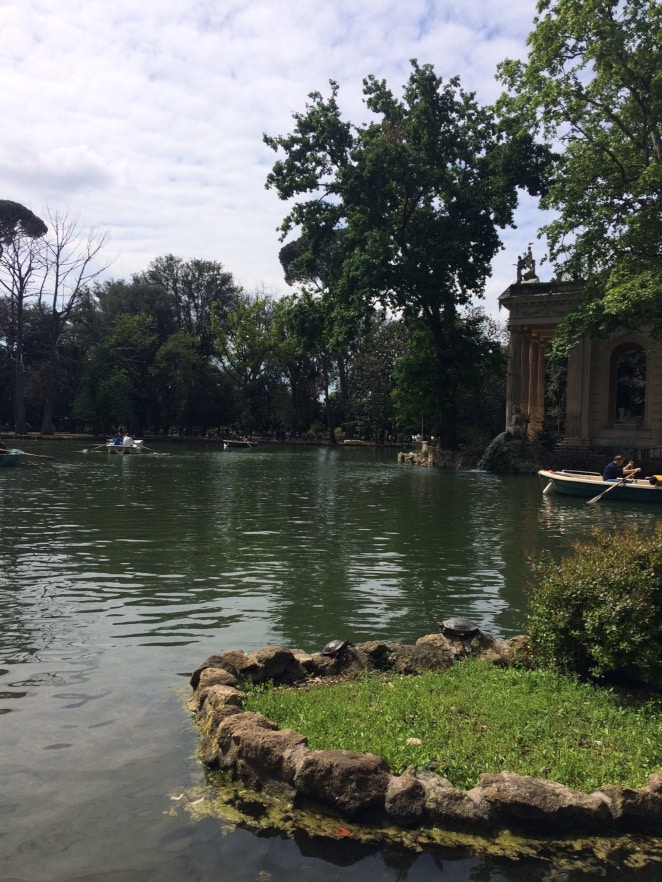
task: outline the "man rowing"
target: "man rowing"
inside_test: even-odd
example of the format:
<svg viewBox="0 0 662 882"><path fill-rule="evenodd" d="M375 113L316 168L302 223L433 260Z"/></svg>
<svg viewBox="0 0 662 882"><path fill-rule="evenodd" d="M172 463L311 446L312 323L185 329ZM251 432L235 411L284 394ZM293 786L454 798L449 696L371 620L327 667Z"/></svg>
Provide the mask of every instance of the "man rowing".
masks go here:
<svg viewBox="0 0 662 882"><path fill-rule="evenodd" d="M633 477L640 473L640 468L635 468L632 459L624 466L624 458L622 454L616 454L611 462L607 464L603 472L603 480L611 482L618 481L624 478Z"/></svg>

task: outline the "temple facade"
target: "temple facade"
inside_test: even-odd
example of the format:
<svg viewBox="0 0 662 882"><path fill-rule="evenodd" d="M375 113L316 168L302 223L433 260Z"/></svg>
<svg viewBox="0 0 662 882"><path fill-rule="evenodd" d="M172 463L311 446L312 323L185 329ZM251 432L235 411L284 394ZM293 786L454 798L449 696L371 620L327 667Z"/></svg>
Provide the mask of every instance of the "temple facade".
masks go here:
<svg viewBox="0 0 662 882"><path fill-rule="evenodd" d="M606 340L583 338L570 354L567 367L567 399L562 446L574 448L638 451L640 455L662 455L662 345L643 330L618 333ZM530 434L540 429L545 409L545 382L547 349L558 325L576 306L582 294L581 284L562 282L540 282L534 273L522 273L518 264L518 281L510 286L499 298L500 305L508 310L509 352L506 428L528 418Z"/></svg>

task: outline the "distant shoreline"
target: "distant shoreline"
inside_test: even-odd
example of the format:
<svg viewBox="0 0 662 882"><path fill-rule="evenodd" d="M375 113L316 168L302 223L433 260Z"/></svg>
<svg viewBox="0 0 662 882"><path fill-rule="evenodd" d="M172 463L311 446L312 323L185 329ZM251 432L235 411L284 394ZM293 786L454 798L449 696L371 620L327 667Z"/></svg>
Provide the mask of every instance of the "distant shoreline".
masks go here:
<svg viewBox="0 0 662 882"><path fill-rule="evenodd" d="M104 443L110 436L91 433L63 433L45 434L33 432L23 434L12 432L2 432L1 437L6 440L38 442L62 441L88 443ZM222 446L224 441L237 439L244 436L230 434L209 436L195 435L188 436L164 435L146 433L141 436L146 442L169 444L208 444ZM317 446L332 447L326 438L276 438L257 434L246 436L250 439L264 445L299 446ZM356 447L400 449L409 446L403 442L388 442L381 444L371 441L363 441L348 439L348 444L340 440L335 447Z"/></svg>

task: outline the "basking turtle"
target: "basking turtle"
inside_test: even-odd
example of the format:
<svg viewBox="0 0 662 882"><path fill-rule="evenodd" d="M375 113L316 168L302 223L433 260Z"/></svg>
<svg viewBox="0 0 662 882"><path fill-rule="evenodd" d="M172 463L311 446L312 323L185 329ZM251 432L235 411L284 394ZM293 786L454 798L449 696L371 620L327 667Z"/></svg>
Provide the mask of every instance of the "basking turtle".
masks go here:
<svg viewBox="0 0 662 882"><path fill-rule="evenodd" d="M339 655L347 648L355 645L348 640L336 639L327 643L322 649L320 654L329 657L335 657Z"/></svg>
<svg viewBox="0 0 662 882"><path fill-rule="evenodd" d="M480 628L472 621L465 617L452 617L439 623L440 631L446 636L453 636L463 638L476 636L481 633Z"/></svg>

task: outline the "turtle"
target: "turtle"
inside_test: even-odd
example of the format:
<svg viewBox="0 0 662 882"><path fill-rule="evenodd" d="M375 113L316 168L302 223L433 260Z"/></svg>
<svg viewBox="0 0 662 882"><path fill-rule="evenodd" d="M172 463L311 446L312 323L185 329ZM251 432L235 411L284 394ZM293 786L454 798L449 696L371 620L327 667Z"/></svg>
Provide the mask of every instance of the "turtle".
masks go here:
<svg viewBox="0 0 662 882"><path fill-rule="evenodd" d="M322 649L320 654L329 657L336 657L347 648L354 645L349 640L335 639L327 643Z"/></svg>
<svg viewBox="0 0 662 882"><path fill-rule="evenodd" d="M465 617L452 617L439 623L440 631L446 636L454 636L462 638L477 636L481 633L479 627L472 621Z"/></svg>

